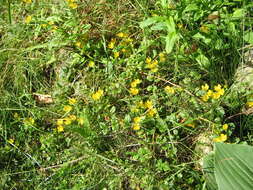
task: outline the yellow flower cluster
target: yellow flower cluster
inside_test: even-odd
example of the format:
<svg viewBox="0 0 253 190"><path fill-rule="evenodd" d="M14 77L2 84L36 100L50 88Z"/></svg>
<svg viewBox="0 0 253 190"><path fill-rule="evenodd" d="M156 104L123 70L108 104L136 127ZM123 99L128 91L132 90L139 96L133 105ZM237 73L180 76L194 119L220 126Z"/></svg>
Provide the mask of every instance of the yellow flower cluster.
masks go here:
<svg viewBox="0 0 253 190"><path fill-rule="evenodd" d="M135 117L133 120L133 127L132 125L133 130L137 131L138 129L139 131L141 126L140 125L142 118L141 117Z"/></svg>
<svg viewBox="0 0 253 190"><path fill-rule="evenodd" d="M248 108L252 108L253 106L253 101L250 101L246 103L246 105Z"/></svg>
<svg viewBox="0 0 253 190"><path fill-rule="evenodd" d="M74 115L68 115L70 116L61 119L57 119L56 123L57 127L56 130L57 128L57 132L63 132L64 130L64 125L68 125L73 124L71 123L77 120L77 117Z"/></svg>
<svg viewBox="0 0 253 190"><path fill-rule="evenodd" d="M228 124L223 124L222 127L224 131L227 131L228 127L229 127Z"/></svg>
<svg viewBox="0 0 253 190"><path fill-rule="evenodd" d="M28 24L31 22L32 18L33 17L29 15L29 17L28 15L25 19L25 23Z"/></svg>
<svg viewBox="0 0 253 190"><path fill-rule="evenodd" d="M168 86L167 85L164 89L166 93L170 94L174 94L175 93L175 89L172 87Z"/></svg>
<svg viewBox="0 0 253 190"><path fill-rule="evenodd" d="M225 142L227 139L227 135L225 134L220 134L220 136L213 139L214 142Z"/></svg>
<svg viewBox="0 0 253 190"><path fill-rule="evenodd" d="M76 2L76 0L65 0L68 2L68 6L73 9L76 9L78 6Z"/></svg>
<svg viewBox="0 0 253 190"><path fill-rule="evenodd" d="M132 81L130 85L131 87L129 91L131 93L129 94L136 95L139 93L139 89L137 88L136 88L138 84L140 84L142 81L139 79L134 80L133 83Z"/></svg>
<svg viewBox="0 0 253 190"><path fill-rule="evenodd" d="M98 91L92 94L92 99L96 101L97 100L98 100L103 96L104 92L103 90L99 89Z"/></svg>
<svg viewBox="0 0 253 190"><path fill-rule="evenodd" d="M158 70L158 61L157 60L153 60L149 57L147 57L145 62L146 62L147 65L146 68L150 69L151 72L157 72Z"/></svg>
<svg viewBox="0 0 253 190"><path fill-rule="evenodd" d="M88 67L92 68L95 67L95 62L93 61L89 61L88 66Z"/></svg>
<svg viewBox="0 0 253 190"><path fill-rule="evenodd" d="M115 52L114 53L114 58L117 59L120 55L121 54L117 51Z"/></svg>
<svg viewBox="0 0 253 190"><path fill-rule="evenodd" d="M209 30L208 26L204 25L203 24L200 28L200 31L204 33L209 33Z"/></svg>
<svg viewBox="0 0 253 190"><path fill-rule="evenodd" d="M165 62L166 61L165 54L163 53L159 53L159 61L161 62Z"/></svg>
<svg viewBox="0 0 253 190"><path fill-rule="evenodd" d="M206 85L202 85L201 89L204 91L206 91L206 92L201 98L204 102L205 100L205 102L209 100L209 98L218 99L223 95L224 95L225 91L224 88L222 88L220 84L219 84L215 86L214 87L214 91L212 90L208 90L209 88L208 84L204 84Z"/></svg>
<svg viewBox="0 0 253 190"><path fill-rule="evenodd" d="M83 47L82 43L79 41L78 40L75 44L76 47L81 48Z"/></svg>
<svg viewBox="0 0 253 190"><path fill-rule="evenodd" d="M23 2L28 3L32 3L32 0L23 0Z"/></svg>
<svg viewBox="0 0 253 190"><path fill-rule="evenodd" d="M127 38L128 36L128 34L121 32L115 35L118 37L121 38Z"/></svg>
<svg viewBox="0 0 253 190"><path fill-rule="evenodd" d="M148 100L144 103L144 107L149 110L147 110L147 115L151 117L153 117L157 112L158 111L154 108L153 103L152 101Z"/></svg>
<svg viewBox="0 0 253 190"><path fill-rule="evenodd" d="M109 43L108 46L109 49L114 49L116 41L116 39L114 38L112 38Z"/></svg>
<svg viewBox="0 0 253 190"><path fill-rule="evenodd" d="M77 103L77 100L74 98L70 98L68 101L70 105L73 105Z"/></svg>
<svg viewBox="0 0 253 190"><path fill-rule="evenodd" d="M27 125L33 125L35 122L35 120L31 117L27 118L26 117L23 121L24 124Z"/></svg>
<svg viewBox="0 0 253 190"><path fill-rule="evenodd" d="M63 108L64 113L65 112L69 112L73 109L72 106L69 105L65 105Z"/></svg>

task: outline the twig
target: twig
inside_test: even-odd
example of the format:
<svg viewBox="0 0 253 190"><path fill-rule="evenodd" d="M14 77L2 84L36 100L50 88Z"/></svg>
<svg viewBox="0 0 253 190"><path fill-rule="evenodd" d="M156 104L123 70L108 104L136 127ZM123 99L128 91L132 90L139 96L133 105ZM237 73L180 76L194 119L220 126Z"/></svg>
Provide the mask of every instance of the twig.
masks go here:
<svg viewBox="0 0 253 190"><path fill-rule="evenodd" d="M51 166L45 168L41 168L38 170L43 171L50 170L51 169L63 167L63 166L75 163L80 161L88 157L84 156L81 156L80 158L73 160L60 164Z"/></svg>

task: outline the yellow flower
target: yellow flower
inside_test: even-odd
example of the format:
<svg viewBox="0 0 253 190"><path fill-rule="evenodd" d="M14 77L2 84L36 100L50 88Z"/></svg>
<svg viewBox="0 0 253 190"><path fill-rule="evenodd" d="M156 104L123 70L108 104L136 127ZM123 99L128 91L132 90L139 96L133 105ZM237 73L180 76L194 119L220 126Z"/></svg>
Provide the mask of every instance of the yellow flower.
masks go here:
<svg viewBox="0 0 253 190"><path fill-rule="evenodd" d="M135 80L130 84L132 88L134 88L143 81L139 80L141 79L137 79Z"/></svg>
<svg viewBox="0 0 253 190"><path fill-rule="evenodd" d="M214 142L225 142L227 139L227 135L225 134L221 134L220 136L213 139Z"/></svg>
<svg viewBox="0 0 253 190"><path fill-rule="evenodd" d="M95 62L93 61L89 61L88 66L89 67L93 68L95 66Z"/></svg>
<svg viewBox="0 0 253 190"><path fill-rule="evenodd" d="M132 130L138 131L136 130L140 130L140 124L138 123L134 123L132 127L134 129Z"/></svg>
<svg viewBox="0 0 253 190"><path fill-rule="evenodd" d="M140 123L141 121L141 117L136 117L132 120L134 120L134 123Z"/></svg>
<svg viewBox="0 0 253 190"><path fill-rule="evenodd" d="M219 99L221 95L220 94L219 92L215 92L212 94L212 98L215 99Z"/></svg>
<svg viewBox="0 0 253 190"><path fill-rule="evenodd" d="M79 6L75 3L69 3L68 6L73 9L75 9Z"/></svg>
<svg viewBox="0 0 253 190"><path fill-rule="evenodd" d="M79 125L83 125L84 123L84 119L82 118L78 118L77 121Z"/></svg>
<svg viewBox="0 0 253 190"><path fill-rule="evenodd" d="M208 90L206 94L208 95L206 96L210 96L208 97L212 96L213 92L212 90Z"/></svg>
<svg viewBox="0 0 253 190"><path fill-rule="evenodd" d="M128 51L124 48L120 51L122 51L122 53L126 53Z"/></svg>
<svg viewBox="0 0 253 190"><path fill-rule="evenodd" d="M147 100L144 105L146 107L144 108L150 109L154 106L153 105L152 101L148 100Z"/></svg>
<svg viewBox="0 0 253 190"><path fill-rule="evenodd" d="M224 131L225 129L225 132L228 128L228 124L224 124L222 127Z"/></svg>
<svg viewBox="0 0 253 190"><path fill-rule="evenodd" d="M63 119L57 119L57 125L63 125L64 121Z"/></svg>
<svg viewBox="0 0 253 190"><path fill-rule="evenodd" d="M149 110L148 111L147 115L151 117L152 117L157 113L156 109L152 108Z"/></svg>
<svg viewBox="0 0 253 190"><path fill-rule="evenodd" d="M25 118L24 121L23 121L25 125L32 125L36 122L35 121L32 117L28 117L30 118Z"/></svg>
<svg viewBox="0 0 253 190"><path fill-rule="evenodd" d="M202 84L201 88L203 91L207 91L209 89L209 85L207 84L203 85Z"/></svg>
<svg viewBox="0 0 253 190"><path fill-rule="evenodd" d="M105 92L103 90L99 90L93 94L92 95L92 99L95 100L99 100L103 94Z"/></svg>
<svg viewBox="0 0 253 190"><path fill-rule="evenodd" d="M210 99L209 98L208 94L206 94L202 96L201 99L205 102L206 102Z"/></svg>
<svg viewBox="0 0 253 190"><path fill-rule="evenodd" d="M152 68L151 71L152 72L154 73L158 71L158 70L157 66L156 68Z"/></svg>
<svg viewBox="0 0 253 190"><path fill-rule="evenodd" d="M221 85L219 84L215 86L214 85L214 90L218 92L219 91L221 90Z"/></svg>
<svg viewBox="0 0 253 190"><path fill-rule="evenodd" d="M28 3L32 3L32 0L23 0L23 2Z"/></svg>
<svg viewBox="0 0 253 190"><path fill-rule="evenodd" d="M139 93L139 89L135 88L130 88L130 94L135 95L137 95Z"/></svg>
<svg viewBox="0 0 253 190"><path fill-rule="evenodd" d="M10 139L6 141L9 142L11 144L15 143L14 142L14 139L10 138Z"/></svg>
<svg viewBox="0 0 253 190"><path fill-rule="evenodd" d="M57 132L63 132L64 131L64 127L62 125L58 125L60 126L57 126Z"/></svg>
<svg viewBox="0 0 253 190"><path fill-rule="evenodd" d="M69 119L73 121L74 121L78 118L74 115L69 115Z"/></svg>
<svg viewBox="0 0 253 190"><path fill-rule="evenodd" d="M29 17L28 15L25 19L25 23L28 24L31 22L32 18L33 17L29 15Z"/></svg>
<svg viewBox="0 0 253 190"><path fill-rule="evenodd" d="M134 113L140 112L139 111L139 109L135 106L131 108L131 112Z"/></svg>
<svg viewBox="0 0 253 190"><path fill-rule="evenodd" d="M167 86L163 89L165 89L166 93L173 94L175 93L175 91L173 87Z"/></svg>
<svg viewBox="0 0 253 190"><path fill-rule="evenodd" d="M43 28L47 27L47 24L41 24L40 26Z"/></svg>
<svg viewBox="0 0 253 190"><path fill-rule="evenodd" d="M49 21L48 23L49 25L53 25L54 23L54 21Z"/></svg>
<svg viewBox="0 0 253 190"><path fill-rule="evenodd" d="M70 112L72 110L72 106L66 105L63 107L63 111L68 112Z"/></svg>
<svg viewBox="0 0 253 190"><path fill-rule="evenodd" d="M253 101L250 101L246 103L246 106L250 108L253 107Z"/></svg>
<svg viewBox="0 0 253 190"><path fill-rule="evenodd" d="M144 101L141 101L137 103L137 106L141 108L145 108L145 106L143 102Z"/></svg>
<svg viewBox="0 0 253 190"><path fill-rule="evenodd" d="M70 125L72 122L71 118L67 117L65 118L64 119L64 124L66 125Z"/></svg>
<svg viewBox="0 0 253 190"><path fill-rule="evenodd" d="M83 48L82 47L81 41L80 43L79 41L75 43L75 46L79 48Z"/></svg>
<svg viewBox="0 0 253 190"><path fill-rule="evenodd" d="M149 57L147 57L145 61L148 65L149 64L152 62L152 59Z"/></svg>
<svg viewBox="0 0 253 190"><path fill-rule="evenodd" d="M113 49L115 44L114 40L113 42L112 40L108 45L109 50L110 49Z"/></svg>
<svg viewBox="0 0 253 190"><path fill-rule="evenodd" d="M128 38L124 40L126 41L124 42L129 43L133 41L133 39L129 38Z"/></svg>
<svg viewBox="0 0 253 190"><path fill-rule="evenodd" d="M123 38L124 37L124 33L121 32L115 35L118 37Z"/></svg>
<svg viewBox="0 0 253 190"><path fill-rule="evenodd" d="M54 32L59 28L55 25L53 26L52 27L52 31Z"/></svg>
<svg viewBox="0 0 253 190"><path fill-rule="evenodd" d="M209 30L208 26L204 25L203 24L200 28L200 31L204 33L209 33Z"/></svg>
<svg viewBox="0 0 253 190"><path fill-rule="evenodd" d="M77 100L74 98L70 98L68 101L70 105L73 105L77 103Z"/></svg>
<svg viewBox="0 0 253 190"><path fill-rule="evenodd" d="M163 53L159 53L159 58L160 62L165 62L166 61L165 54Z"/></svg>
<svg viewBox="0 0 253 190"><path fill-rule="evenodd" d="M119 57L120 53L118 52L114 52L114 57L115 59Z"/></svg>

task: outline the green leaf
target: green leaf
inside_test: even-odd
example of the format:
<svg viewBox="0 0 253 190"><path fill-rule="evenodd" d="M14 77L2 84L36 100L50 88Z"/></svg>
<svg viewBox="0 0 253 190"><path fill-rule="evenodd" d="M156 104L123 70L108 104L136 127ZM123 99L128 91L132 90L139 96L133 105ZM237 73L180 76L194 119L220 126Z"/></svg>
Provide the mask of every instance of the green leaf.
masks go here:
<svg viewBox="0 0 253 190"><path fill-rule="evenodd" d="M253 32L249 32L244 35L244 40L249 43L252 44L253 44Z"/></svg>
<svg viewBox="0 0 253 190"><path fill-rule="evenodd" d="M244 9L236 9L233 13L232 17L235 18L240 18L244 16L245 16L246 13L245 13Z"/></svg>
<svg viewBox="0 0 253 190"><path fill-rule="evenodd" d="M198 56L196 59L196 60L200 66L204 68L208 68L210 65L209 59L204 55L202 53L199 55Z"/></svg>
<svg viewBox="0 0 253 190"><path fill-rule="evenodd" d="M190 11L199 10L199 7L195 4L191 3L184 9L183 14Z"/></svg>
<svg viewBox="0 0 253 190"><path fill-rule="evenodd" d="M217 190L218 188L215 177L214 170L214 154L212 153L204 157L203 162L203 167L204 175L206 179L207 189L210 190Z"/></svg>
<svg viewBox="0 0 253 190"><path fill-rule="evenodd" d="M172 32L168 34L165 39L166 44L165 51L166 49L166 53L171 53L171 52L178 37L177 33L176 32Z"/></svg>
<svg viewBox="0 0 253 190"><path fill-rule="evenodd" d="M145 28L158 22L160 22L164 20L164 18L160 16L153 16L155 17L151 17L141 22L140 23L140 28L144 29Z"/></svg>
<svg viewBox="0 0 253 190"><path fill-rule="evenodd" d="M219 190L253 190L253 147L247 145L229 144L219 143L215 143L215 153L214 157L215 173L216 181L218 185Z"/></svg>

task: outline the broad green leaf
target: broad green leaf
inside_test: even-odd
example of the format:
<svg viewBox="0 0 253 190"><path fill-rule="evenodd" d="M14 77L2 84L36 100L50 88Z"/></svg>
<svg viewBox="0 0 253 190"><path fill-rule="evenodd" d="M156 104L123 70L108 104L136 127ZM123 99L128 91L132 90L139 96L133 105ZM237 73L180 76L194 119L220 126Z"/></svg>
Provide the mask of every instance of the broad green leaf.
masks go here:
<svg viewBox="0 0 253 190"><path fill-rule="evenodd" d="M216 181L218 185L219 190L253 190L253 147L247 145L229 144L219 143L215 143L215 153L214 157L215 173Z"/></svg>
<svg viewBox="0 0 253 190"><path fill-rule="evenodd" d="M169 18L166 22L167 30L168 28L168 33L171 33L176 31L176 28L175 23L173 17L169 17Z"/></svg>
<svg viewBox="0 0 253 190"><path fill-rule="evenodd" d="M171 52L178 37L177 33L176 32L172 32L168 34L165 39L166 44L165 51L166 49L166 53L171 53Z"/></svg>
<svg viewBox="0 0 253 190"><path fill-rule="evenodd" d="M249 43L252 44L253 44L253 32L249 32L244 35L244 40Z"/></svg>
<svg viewBox="0 0 253 190"><path fill-rule="evenodd" d="M203 162L203 170L206 181L207 186L207 190L217 190L218 188L215 177L214 170L214 154L212 153L204 157Z"/></svg>

